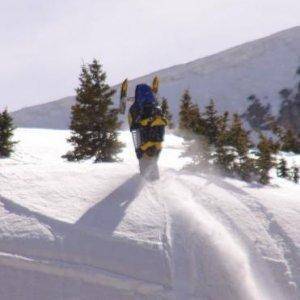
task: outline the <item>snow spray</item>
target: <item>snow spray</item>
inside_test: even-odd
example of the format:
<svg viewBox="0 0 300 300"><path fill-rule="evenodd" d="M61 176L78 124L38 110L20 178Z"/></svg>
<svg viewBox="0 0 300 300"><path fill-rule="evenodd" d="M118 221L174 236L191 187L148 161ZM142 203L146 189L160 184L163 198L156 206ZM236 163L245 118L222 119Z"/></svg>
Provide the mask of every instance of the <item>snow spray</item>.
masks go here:
<svg viewBox="0 0 300 300"><path fill-rule="evenodd" d="M166 182L160 186L160 196L164 197L168 218L169 236L171 252L170 254L172 263L171 269L174 294L174 299L207 299L222 300L226 299L237 300L267 300L260 289L252 272L247 254L239 244L230 234L224 226L201 205L197 203L195 197L188 188L177 180L171 184Z"/></svg>

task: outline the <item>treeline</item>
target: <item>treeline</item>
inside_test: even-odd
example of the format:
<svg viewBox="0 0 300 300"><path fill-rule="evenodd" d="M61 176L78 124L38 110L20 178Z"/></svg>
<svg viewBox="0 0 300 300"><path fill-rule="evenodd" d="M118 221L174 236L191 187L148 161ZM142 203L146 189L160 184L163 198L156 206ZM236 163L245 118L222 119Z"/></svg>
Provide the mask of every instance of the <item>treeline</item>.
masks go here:
<svg viewBox="0 0 300 300"><path fill-rule="evenodd" d="M236 176L248 182L257 181L264 185L270 183L270 169L277 166L276 155L279 151L293 151L293 144L287 138L288 133L282 136L276 141L260 132L258 142L254 143L250 137L251 132L245 129L241 117L237 114L230 115L229 112L219 114L212 99L202 113L197 104L193 103L189 92L185 91L182 96L180 103L179 118L179 133L190 143L184 155L192 158L192 162L187 167L194 170L202 170L206 173L216 169L225 176ZM281 175L281 177L290 178L295 182L299 182L299 169L295 166L286 172L290 175L286 176Z"/></svg>
<svg viewBox="0 0 300 300"><path fill-rule="evenodd" d="M242 116L249 124L254 131L259 131L269 130L283 143L281 150L284 151L291 151L300 154L300 81L292 88L283 88L279 93L279 97L282 99L277 118L271 114L271 104L263 105L260 99L255 95L248 96L248 102L249 104L246 111ZM300 74L300 66L296 72L295 76L299 78Z"/></svg>

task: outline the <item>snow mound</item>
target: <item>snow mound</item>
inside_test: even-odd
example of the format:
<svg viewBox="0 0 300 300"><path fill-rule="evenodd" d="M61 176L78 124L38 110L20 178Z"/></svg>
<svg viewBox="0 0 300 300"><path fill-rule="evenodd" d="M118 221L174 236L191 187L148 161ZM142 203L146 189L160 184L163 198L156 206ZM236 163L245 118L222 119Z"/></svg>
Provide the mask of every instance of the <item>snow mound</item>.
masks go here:
<svg viewBox="0 0 300 300"><path fill-rule="evenodd" d="M299 298L300 266L299 250L300 246L300 205L296 198L299 186L287 181L275 181L272 186L263 188L238 181L187 173L180 170L185 161L179 156L183 149L182 139L171 135L166 136L165 147L160 160L161 180L154 182L146 182L137 174L137 163L134 157L130 134L126 132L121 132L121 139L128 145L122 154L123 162L115 164L67 163L59 158L69 148L64 139L68 136L68 131L17 129L18 151L11 159L0 161L0 299L213 299L286 300Z"/></svg>

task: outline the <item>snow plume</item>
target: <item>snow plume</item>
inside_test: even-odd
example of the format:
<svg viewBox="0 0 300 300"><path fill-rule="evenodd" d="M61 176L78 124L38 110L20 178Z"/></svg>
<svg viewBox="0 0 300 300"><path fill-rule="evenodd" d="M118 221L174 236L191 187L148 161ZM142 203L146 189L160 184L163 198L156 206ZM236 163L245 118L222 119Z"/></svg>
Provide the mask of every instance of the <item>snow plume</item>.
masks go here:
<svg viewBox="0 0 300 300"><path fill-rule="evenodd" d="M193 171L197 172L200 171L206 174L221 174L213 163L212 164L213 158L213 150L211 145L209 145L205 137L200 135L197 135L193 133L188 133L188 136L185 136L185 140L184 143L185 147L185 151L180 156L186 158L186 163L183 169L189 171Z"/></svg>
<svg viewBox="0 0 300 300"><path fill-rule="evenodd" d="M175 299L227 299L264 300L268 299L259 287L250 266L247 254L239 244L230 234L223 225L205 210L200 204L196 202L192 193L179 181L174 182L164 182L164 184L159 184L162 195L164 199L168 217L168 235L170 243L172 278Z"/></svg>

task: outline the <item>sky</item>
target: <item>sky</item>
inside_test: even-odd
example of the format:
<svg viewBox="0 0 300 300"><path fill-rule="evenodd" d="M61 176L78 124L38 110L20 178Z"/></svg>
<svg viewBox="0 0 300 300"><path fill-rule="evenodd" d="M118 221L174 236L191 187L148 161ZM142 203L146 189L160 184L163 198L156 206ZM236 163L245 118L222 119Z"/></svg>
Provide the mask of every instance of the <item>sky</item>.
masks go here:
<svg viewBox="0 0 300 300"><path fill-rule="evenodd" d="M89 63L94 58L98 58L107 74L108 84L115 84L126 78L134 78L163 68L197 59L258 38L292 27L300 25L300 0L294 0L163 0L0 0L0 91L0 109L7 108L11 111L24 107L55 100L72 95L78 84L78 77L82 63Z"/></svg>

